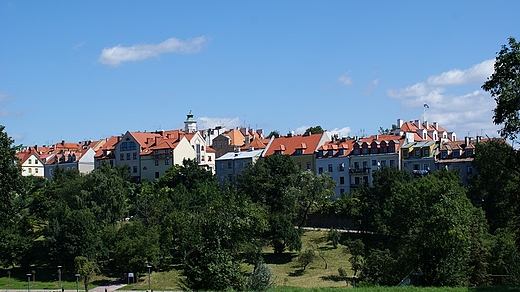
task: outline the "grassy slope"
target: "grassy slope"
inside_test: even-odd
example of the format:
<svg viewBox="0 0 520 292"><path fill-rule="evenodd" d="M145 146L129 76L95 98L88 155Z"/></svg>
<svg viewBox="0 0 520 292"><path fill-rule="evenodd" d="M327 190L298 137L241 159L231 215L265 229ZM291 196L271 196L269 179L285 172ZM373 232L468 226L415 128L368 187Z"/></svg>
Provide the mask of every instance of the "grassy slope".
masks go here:
<svg viewBox="0 0 520 292"><path fill-rule="evenodd" d="M302 251L311 248L321 253L325 260L317 256L314 262L308 265L304 273L297 261L297 253L286 253L274 256L271 249L264 249L264 258L266 262L273 270L276 277L277 291L338 291L351 286L344 281L339 279L338 268L344 268L350 276L352 272L348 261L349 255L345 253L345 246L340 245L335 249L325 241L328 231L305 231L302 240L303 244ZM428 288L406 287L373 287L365 288L359 287L355 290L360 292L371 291L391 292L395 291L404 292L439 292L444 291L453 292L476 291L481 292L520 291L518 288L502 287L470 289L466 288ZM179 275L178 269L167 272L152 272L151 277L151 288L156 291L173 290L180 290L178 283ZM0 270L0 290L15 289L27 289L27 279L24 272L14 269L9 280L7 276L7 270ZM58 290L59 286L55 269L47 271L37 271L36 281L31 283L31 289L44 290ZM141 276L139 282L125 287L124 290L148 290L148 278L146 274ZM63 285L66 290L75 290L76 286L74 277L68 277L64 274ZM100 284L108 279L98 277L92 287ZM244 272L252 271L252 266L244 266ZM54 280L48 281L38 281L45 278ZM328 263L325 269L325 261Z"/></svg>

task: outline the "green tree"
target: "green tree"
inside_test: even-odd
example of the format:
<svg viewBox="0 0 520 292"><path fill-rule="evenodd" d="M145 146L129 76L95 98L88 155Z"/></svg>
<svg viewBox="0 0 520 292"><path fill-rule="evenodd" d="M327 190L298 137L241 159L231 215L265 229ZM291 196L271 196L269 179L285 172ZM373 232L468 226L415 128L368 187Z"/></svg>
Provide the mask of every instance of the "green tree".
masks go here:
<svg viewBox="0 0 520 292"><path fill-rule="evenodd" d="M49 224L44 228L44 246L47 252L49 261L65 266L73 266L75 256L84 256L92 260L96 260L106 257L106 251L102 248L101 235L101 227L92 212L87 209L75 210L71 210L66 206L62 205L58 205L51 212Z"/></svg>
<svg viewBox="0 0 520 292"><path fill-rule="evenodd" d="M484 260L472 255L472 250L482 250L479 245L472 242L472 238L483 238L485 234L485 223L482 213L476 212L475 208L468 199L464 188L460 183L460 176L456 173L445 171L438 171L433 174L416 181L410 182L402 181L389 185L387 180L379 180L375 181L373 190L380 188L379 183L387 184L386 198L381 198L374 214L374 225L378 236L383 236L381 245L371 247L367 257L363 274L369 279L376 281L395 281L403 278L412 271L419 271L425 285L440 286L455 286L467 284L475 268L479 264L479 273L486 273L481 269L486 266ZM379 261L392 259L393 267L382 267ZM395 278L389 278L383 275L389 271L396 271ZM376 282L385 285L394 285L398 282ZM472 226L481 226L476 229Z"/></svg>
<svg viewBox="0 0 520 292"><path fill-rule="evenodd" d="M125 222L117 232L111 241L113 253L113 257L112 259L118 272L126 272L130 271L136 273L141 273L146 272L146 263L154 263L158 261L159 251L159 227L147 228L141 221L134 221L130 222Z"/></svg>
<svg viewBox="0 0 520 292"><path fill-rule="evenodd" d="M273 270L264 262L259 262L255 267L252 273L249 277L247 281L246 288L247 291L264 291L276 288L275 287L275 278Z"/></svg>
<svg viewBox="0 0 520 292"><path fill-rule="evenodd" d="M279 138L280 136L280 135L279 131L278 131L274 130L276 131L272 131L268 134L267 138L270 139L273 137L275 138Z"/></svg>
<svg viewBox="0 0 520 292"><path fill-rule="evenodd" d="M74 258L74 265L75 269L80 275L84 283L85 292L89 292L88 288L91 278L96 275L100 272L99 268L95 261L91 260L87 257L83 256L78 256Z"/></svg>
<svg viewBox="0 0 520 292"><path fill-rule="evenodd" d="M494 66L494 72L482 86L483 90L490 92L491 96L495 99L497 105L494 111L493 122L498 125L504 125L500 131L501 136L508 138L515 139L520 129L520 118L519 114L520 108L520 44L512 36L508 40L508 45L503 45L501 49L497 54Z"/></svg>
<svg viewBox="0 0 520 292"><path fill-rule="evenodd" d="M0 124L0 219L0 250L0 265L7 266L12 265L19 262L22 255L27 249L30 244L29 234L32 226L28 225L27 217L23 216L20 212L24 207L24 184L21 167L18 164L16 153L19 150L20 146L13 146L14 140L4 131L5 127ZM21 203L16 206L17 201Z"/></svg>
<svg viewBox="0 0 520 292"><path fill-rule="evenodd" d="M312 249L307 249L299 254L298 258L298 262L301 266L303 271L305 271L307 266L313 262L314 262L316 258L316 254L315 250L311 248Z"/></svg>
<svg viewBox="0 0 520 292"><path fill-rule="evenodd" d="M179 230L180 245L179 250L182 255L183 273L185 277L183 284L187 289L196 290L215 290L242 289L246 282L245 278L242 273L240 264L242 259L241 248L245 243L255 241L266 227L264 212L246 198L234 193L223 193L215 192L213 196L214 200L192 212L183 211L185 226Z"/></svg>
<svg viewBox="0 0 520 292"><path fill-rule="evenodd" d="M159 182L160 186L167 186L170 188L174 188L181 184L189 191L197 189L200 184L213 184L217 187L219 184L217 179L210 171L200 168L196 160L190 159L184 159L182 165L172 166L161 178Z"/></svg>
<svg viewBox="0 0 520 292"><path fill-rule="evenodd" d="M325 132L325 130L319 125L318 125L314 127L310 127L305 130L305 133L312 134L321 134Z"/></svg>
<svg viewBox="0 0 520 292"><path fill-rule="evenodd" d="M352 240L350 239L345 242L346 247L347 245L347 250L350 255L349 261L351 264L351 268L354 272L354 276L357 276L358 271L361 271L363 267L364 262L364 258L365 250L364 252L365 247L362 240L360 239Z"/></svg>

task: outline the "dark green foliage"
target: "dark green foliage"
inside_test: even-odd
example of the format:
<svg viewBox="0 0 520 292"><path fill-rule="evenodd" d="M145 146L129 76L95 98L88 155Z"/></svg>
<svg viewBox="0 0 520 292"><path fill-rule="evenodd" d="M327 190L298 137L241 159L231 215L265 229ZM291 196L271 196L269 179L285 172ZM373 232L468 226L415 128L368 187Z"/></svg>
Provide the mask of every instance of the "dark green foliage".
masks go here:
<svg viewBox="0 0 520 292"><path fill-rule="evenodd" d="M476 253L485 251L485 224L482 213L477 212L468 199L458 177L454 172L438 171L431 175L416 181L409 181L405 175L400 181L391 181L387 175L379 177L375 181L373 189L366 190L366 194L374 191L376 202L373 225L377 233L385 237L382 246L371 247L365 262L363 274L368 280L385 285L397 285L403 273L408 273L416 270L420 272L423 284L431 286L453 286L464 285L469 282L470 278L482 280L482 275L486 274L486 259L475 256ZM386 186L386 196L382 195L382 186ZM391 271L395 276L388 276ZM383 267L383 261L388 261Z"/></svg>
<svg viewBox="0 0 520 292"><path fill-rule="evenodd" d="M493 284L498 285L520 285L520 255L515 244L515 233L508 228L498 228L493 237L491 248L491 259L494 259L490 262L489 269L490 274L499 275L493 279Z"/></svg>
<svg viewBox="0 0 520 292"><path fill-rule="evenodd" d="M300 251L302 243L300 230L296 229L288 216L280 214L274 214L269 216L269 230L266 234L265 237L270 241L275 253L278 254L283 253L286 249Z"/></svg>
<svg viewBox="0 0 520 292"><path fill-rule="evenodd" d="M189 159L184 159L182 166L176 165L172 166L160 179L159 184L162 187L166 186L170 188L174 188L179 185L183 185L188 191L196 190L201 184L212 184L218 186L218 181L214 175L210 171L200 168L198 164L195 160Z"/></svg>
<svg viewBox="0 0 520 292"><path fill-rule="evenodd" d="M21 147L13 145L14 141L8 135L4 130L4 126L0 125L0 251L0 265L6 267L11 265L24 263L24 256L31 246L31 242L36 238L32 228L32 223L31 214L26 210L30 200L24 190L26 181L22 178L22 171L16 156L16 152Z"/></svg>
<svg viewBox="0 0 520 292"><path fill-rule="evenodd" d="M141 221L133 221L124 223L112 239L109 239L111 244L111 249L113 252L112 259L114 262L114 266L119 273L129 272L140 273L146 272L146 267L145 263L155 264L157 262L159 253L159 233L157 227L151 228L147 228Z"/></svg>
<svg viewBox="0 0 520 292"><path fill-rule="evenodd" d="M519 114L520 106L520 45L512 36L508 41L508 45L503 45L496 58L494 66L494 72L482 86L483 90L490 92L491 96L495 99L497 105L494 111L493 122L498 125L504 125L500 132L501 136L514 140L520 130L520 118Z"/></svg>
<svg viewBox="0 0 520 292"><path fill-rule="evenodd" d="M353 240L352 239L348 239L344 244L347 246L347 250L350 255L349 261L351 264L351 268L353 271L355 276L357 275L358 271L362 271L364 263L365 247L362 240L361 239L357 239Z"/></svg>
<svg viewBox="0 0 520 292"><path fill-rule="evenodd" d="M312 134L321 134L325 132L325 130L319 125L318 125L314 127L310 127L305 130L305 133Z"/></svg>
<svg viewBox="0 0 520 292"><path fill-rule="evenodd" d="M65 206L57 206L51 213L49 224L44 231L44 244L48 253L49 261L57 265L61 265L70 267L73 266L74 258L80 255L93 260L102 257L102 252L101 231L94 215L89 209L75 210L71 210Z"/></svg>
<svg viewBox="0 0 520 292"><path fill-rule="evenodd" d="M217 290L242 289L246 281L240 267L241 257L240 248L244 243L254 241L258 234L262 233L266 225L263 219L265 215L262 211L252 204L246 198L233 193L221 194L218 190L214 190L213 196L214 200L194 212L183 212L185 226L178 235L180 239L180 250L182 257L184 279L182 284L187 288L194 290Z"/></svg>

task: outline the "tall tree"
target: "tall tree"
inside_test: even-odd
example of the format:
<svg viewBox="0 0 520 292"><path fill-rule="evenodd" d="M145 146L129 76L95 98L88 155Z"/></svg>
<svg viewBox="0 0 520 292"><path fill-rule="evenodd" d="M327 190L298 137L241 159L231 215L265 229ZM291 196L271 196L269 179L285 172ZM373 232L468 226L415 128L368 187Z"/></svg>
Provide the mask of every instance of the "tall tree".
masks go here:
<svg viewBox="0 0 520 292"><path fill-rule="evenodd" d="M508 40L508 45L503 45L501 49L497 54L494 66L494 72L482 86L483 90L490 92L491 96L495 99L497 105L494 111L493 122L498 125L504 125L500 131L501 136L507 138L515 139L520 129L520 117L519 113L520 109L520 44L512 36Z"/></svg>
<svg viewBox="0 0 520 292"><path fill-rule="evenodd" d="M24 188L21 168L18 164L16 153L19 147L13 145L14 141L4 130L4 126L0 124L0 219L0 248L2 251L0 254L0 265L6 266L14 264L19 256L20 251L24 252L24 248L20 248L20 244L23 237L25 226L21 220L21 214L17 213L18 208L13 205L14 201L24 193Z"/></svg>
<svg viewBox="0 0 520 292"><path fill-rule="evenodd" d="M270 227L263 237L273 245L275 253L281 253L287 248L299 250L301 247L301 242L300 233L294 229L294 220L298 217L300 208L298 199L299 195L297 191L290 191L298 188L298 177L301 171L293 160L287 155L272 155L259 160L256 164L244 170L242 174L238 179L238 191L250 198L252 202L261 205L269 214L269 220Z"/></svg>

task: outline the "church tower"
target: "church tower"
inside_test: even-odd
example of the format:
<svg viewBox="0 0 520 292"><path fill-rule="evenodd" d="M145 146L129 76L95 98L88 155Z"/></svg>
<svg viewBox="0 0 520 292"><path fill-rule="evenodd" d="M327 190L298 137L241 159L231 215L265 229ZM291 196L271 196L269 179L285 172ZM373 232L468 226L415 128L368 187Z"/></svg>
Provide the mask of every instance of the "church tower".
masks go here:
<svg viewBox="0 0 520 292"><path fill-rule="evenodd" d="M187 113L187 117L185 121L184 120L185 128L184 130L189 133L193 133L197 131L197 124L196 126L197 121L193 118L193 113L192 115L191 109L188 115Z"/></svg>

